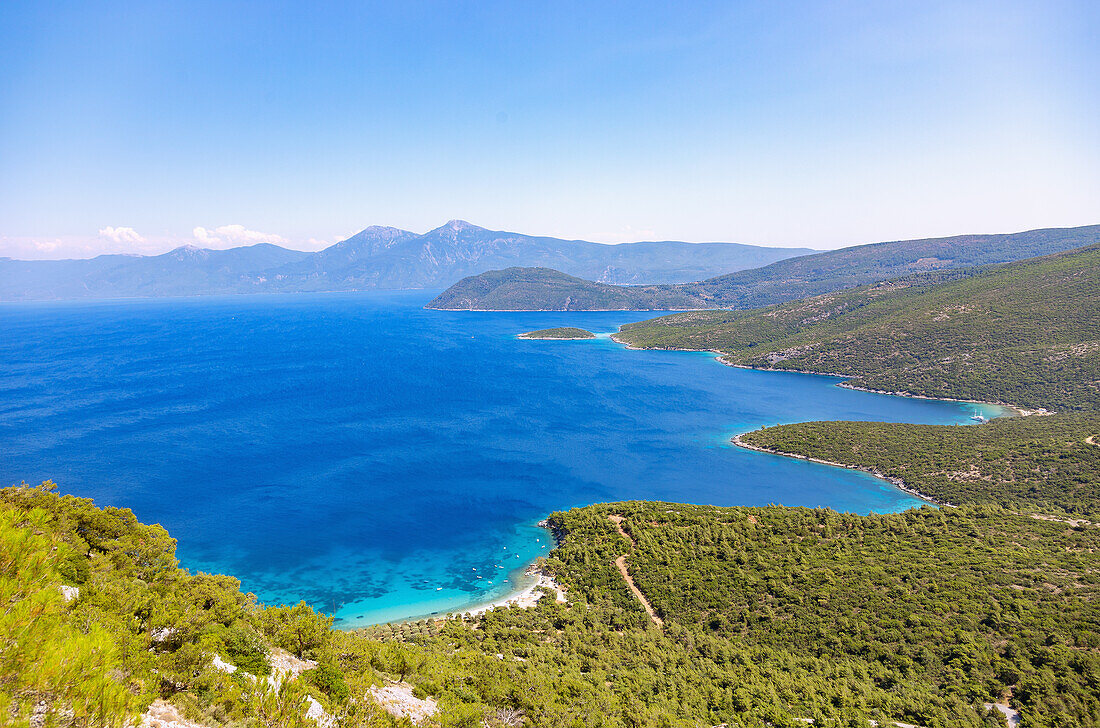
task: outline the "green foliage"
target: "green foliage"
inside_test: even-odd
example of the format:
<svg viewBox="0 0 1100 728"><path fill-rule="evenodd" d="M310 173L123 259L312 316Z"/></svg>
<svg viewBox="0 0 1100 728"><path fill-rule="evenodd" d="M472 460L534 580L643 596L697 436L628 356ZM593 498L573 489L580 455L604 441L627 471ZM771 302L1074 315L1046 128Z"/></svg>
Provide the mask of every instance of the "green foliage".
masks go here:
<svg viewBox="0 0 1100 728"><path fill-rule="evenodd" d="M271 674L271 666L267 658L268 648L262 636L249 624L243 620L237 620L232 626L218 630L218 635L224 648L224 653L228 661L239 668L257 676L265 676Z"/></svg>
<svg viewBox="0 0 1100 728"><path fill-rule="evenodd" d="M625 325L615 338L636 347L717 350L729 363L764 368L815 371L853 377L851 385L894 392L1062 409L1100 409L1100 245L1056 255L988 268L922 274L753 311L691 312Z"/></svg>
<svg viewBox="0 0 1100 728"><path fill-rule="evenodd" d="M51 484L0 489L0 604L8 605L0 620L0 712L26 724L38 704L46 705L45 721L72 715L76 725L120 725L158 697L169 698L188 708L196 719L259 725L293 725L304 697L301 686L270 690L262 676L270 674L269 645L262 632L265 626L306 654L328 643L330 619L304 605L264 610L229 576L191 574L177 567L175 543L161 527L140 524L129 510L95 507L90 500L56 495ZM231 677L211 666L214 653L239 668ZM63 600L60 586L79 584L79 598L69 604ZM338 681L330 673L329 688L338 690Z"/></svg>
<svg viewBox="0 0 1100 728"><path fill-rule="evenodd" d="M120 666L120 655L107 631L95 623L82 631L70 619L59 586L56 562L69 560L68 547L55 536L48 511L36 508L23 511L0 503L0 603L5 607L0 613L0 715L9 716L15 725L29 725L36 705L43 702L55 712L71 713L74 721L92 724L117 724L137 713L138 702L124 684L109 675Z"/></svg>
<svg viewBox="0 0 1100 728"><path fill-rule="evenodd" d="M349 696L349 690L342 673L337 664L330 659L320 661L318 667L306 672L301 676L310 684L316 686L330 698L338 703L345 701Z"/></svg>
<svg viewBox="0 0 1100 728"><path fill-rule="evenodd" d="M356 634L331 631L331 620L303 604L262 609L230 577L191 575L172 565L175 545L167 536L90 502L26 487L0 490L0 589L13 610L0 616L0 634L31 635L0 641L0 692L6 709L26 719L34 704L45 699L54 711L84 711L90 723L119 723L158 695L169 699L195 721L240 726L306 726L303 710L310 695L347 725L395 725L365 695L384 680L409 681L417 697L438 700L437 725L542 726L797 726L810 717L819 725L845 726L896 720L932 728L995 726L982 704L1012 692L1028 726L1100 726L1100 577L1095 556L1100 547L1100 529L1034 519L989 505L866 516L793 508L720 508L659 503L621 503L576 509L550 517L561 541L546 565L569 590L570 605L544 599L536 608L495 610L475 620L434 620L375 628ZM275 688L245 672L264 673L268 653L280 646L317 659L318 667ZM61 601L56 564L66 563L69 548L84 554L90 566L78 600ZM632 577L664 621L664 629L652 625L612 562L626 553ZM210 666L215 652L242 668L229 675ZM633 543L619 535L609 515L620 515ZM140 549L145 537L156 537L163 552Z"/></svg>
<svg viewBox="0 0 1100 728"><path fill-rule="evenodd" d="M907 485L938 500L956 504L993 503L1013 509L1089 517L1100 515L1100 447L1086 442L1089 437L1100 435L1100 415L1064 414L1052 416L998 418L978 426L943 426L857 422L813 422L769 427L740 436L745 443L777 451L860 467L903 480Z"/></svg>
<svg viewBox="0 0 1100 728"><path fill-rule="evenodd" d="M328 641L333 618L316 612L302 600L297 605L273 607L264 610L262 618L263 629L276 645L289 651L299 658L312 659Z"/></svg>
<svg viewBox="0 0 1100 728"><path fill-rule="evenodd" d="M1059 715L1062 725L1100 725L1100 696L1093 687L1100 674L1100 579L1094 554L1100 543L1100 529L1068 527L988 507L912 510L905 513L862 517L824 510L724 508L647 503L627 503L588 507L553 516L566 538L556 553L572 592L594 602L607 595L645 620L621 582L616 584L611 558L625 549L607 514L625 515L624 526L637 543L630 555L632 577L666 622L668 639L692 647L691 663L708 672L745 660L766 674L780 665L793 680L792 693L779 695L808 714L829 698L839 671L851 707L922 725L980 725L979 703L993 699L1013 684L1030 725ZM752 687L757 681L729 676L716 682Z"/></svg>

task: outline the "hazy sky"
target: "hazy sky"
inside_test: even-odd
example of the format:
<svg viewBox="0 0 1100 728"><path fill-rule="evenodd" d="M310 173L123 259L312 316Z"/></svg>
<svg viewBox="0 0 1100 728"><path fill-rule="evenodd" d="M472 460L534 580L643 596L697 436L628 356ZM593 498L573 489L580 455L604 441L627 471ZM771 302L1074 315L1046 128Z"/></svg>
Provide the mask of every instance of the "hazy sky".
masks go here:
<svg viewBox="0 0 1100 728"><path fill-rule="evenodd" d="M54 2L7 0L0 4L0 255L23 257L86 256L105 251L158 252L185 242L218 247L268 240L315 249L373 223L424 231L457 217L491 228L613 242L641 239L719 240L822 248L889 239L1099 223L1100 211L1100 2L659 2L284 3L244 2Z"/></svg>

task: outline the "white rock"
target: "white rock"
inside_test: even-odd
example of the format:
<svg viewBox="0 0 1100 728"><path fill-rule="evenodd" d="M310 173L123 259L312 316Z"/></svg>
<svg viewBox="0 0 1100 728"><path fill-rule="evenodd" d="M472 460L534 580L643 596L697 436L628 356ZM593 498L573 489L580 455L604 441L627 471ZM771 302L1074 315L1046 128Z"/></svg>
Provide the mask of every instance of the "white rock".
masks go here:
<svg viewBox="0 0 1100 728"><path fill-rule="evenodd" d="M215 654L213 657L212 663L215 669L231 674L237 671L237 667L221 659L219 655Z"/></svg>
<svg viewBox="0 0 1100 728"><path fill-rule="evenodd" d="M307 695L308 708L306 712L306 717L313 720L322 728L332 728L336 723L334 717L327 713L319 702L310 695Z"/></svg>
<svg viewBox="0 0 1100 728"><path fill-rule="evenodd" d="M384 687L370 686L369 693L373 700L384 710L391 715L399 719L407 717L415 724L419 725L435 714L437 707L436 701L431 698L420 700L413 695L413 687L406 683L395 683Z"/></svg>
<svg viewBox="0 0 1100 728"><path fill-rule="evenodd" d="M175 706L159 698L151 704L149 708L141 717L140 728L208 728L208 726L187 720L181 716Z"/></svg>
<svg viewBox="0 0 1100 728"><path fill-rule="evenodd" d="M175 634L175 629L168 627L164 627L154 630L150 634L150 639L154 642L160 643L165 641Z"/></svg>

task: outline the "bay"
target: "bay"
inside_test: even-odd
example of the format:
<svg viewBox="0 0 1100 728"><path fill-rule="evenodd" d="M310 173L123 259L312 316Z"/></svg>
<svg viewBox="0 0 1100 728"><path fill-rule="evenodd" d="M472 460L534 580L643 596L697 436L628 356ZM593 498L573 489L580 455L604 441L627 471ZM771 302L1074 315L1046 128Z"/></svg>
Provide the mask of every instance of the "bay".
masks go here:
<svg viewBox="0 0 1100 728"><path fill-rule="evenodd" d="M469 607L505 595L522 577L518 569L550 549L548 535L534 524L554 510L597 502L640 499L724 505L822 506L859 513L899 511L921 502L866 474L731 447L730 436L763 425L825 418L967 425L971 414L1002 415L998 407L893 397L836 388L839 378L731 369L702 352L630 351L604 337L583 341L516 340L524 331L570 324L604 334L653 315L645 312L441 312L422 309L430 291L22 304L0 305L0 484L56 480L62 491L131 510L143 521L163 524L178 540L182 566L235 575L266 604L306 601L338 616L337 626L351 627Z"/></svg>

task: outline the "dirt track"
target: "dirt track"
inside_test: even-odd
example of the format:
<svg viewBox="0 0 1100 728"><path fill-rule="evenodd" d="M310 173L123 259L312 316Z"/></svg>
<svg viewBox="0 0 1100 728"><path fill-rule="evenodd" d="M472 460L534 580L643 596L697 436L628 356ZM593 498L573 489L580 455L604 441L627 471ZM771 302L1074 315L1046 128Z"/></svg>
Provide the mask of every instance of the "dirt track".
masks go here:
<svg viewBox="0 0 1100 728"><path fill-rule="evenodd" d="M618 557L614 562L631 592L640 603L654 624L663 629L663 620L655 612L651 604L637 586L629 573L626 563L627 554ZM624 517L617 515L609 515L608 517L616 526L618 532L629 540L633 547L636 543L629 534L625 532L621 525Z"/></svg>

